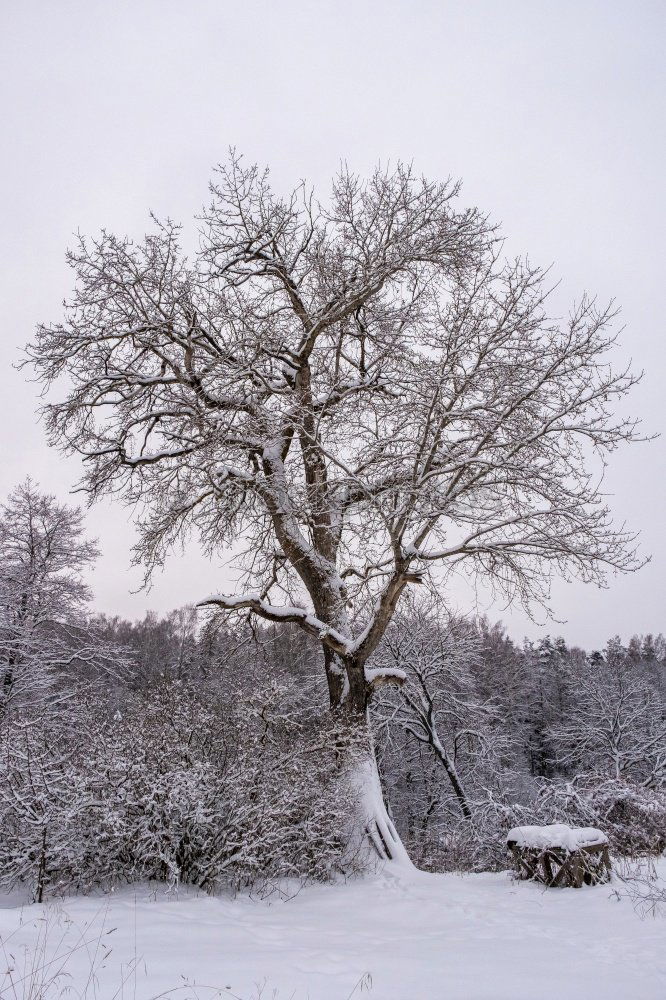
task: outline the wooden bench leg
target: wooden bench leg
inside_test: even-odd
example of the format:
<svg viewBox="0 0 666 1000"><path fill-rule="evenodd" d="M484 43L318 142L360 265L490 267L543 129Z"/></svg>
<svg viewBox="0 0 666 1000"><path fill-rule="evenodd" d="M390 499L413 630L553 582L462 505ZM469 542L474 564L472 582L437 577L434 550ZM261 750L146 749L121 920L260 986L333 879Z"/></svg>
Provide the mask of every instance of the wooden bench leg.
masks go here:
<svg viewBox="0 0 666 1000"><path fill-rule="evenodd" d="M572 885L576 888L581 888L583 884L584 874L584 867L583 860L580 854L577 851L572 860Z"/></svg>
<svg viewBox="0 0 666 1000"><path fill-rule="evenodd" d="M595 885L609 881L612 869L608 844L595 844L570 852L558 846L541 850L536 848L520 847L513 841L508 844L517 878L538 881L549 887L571 887L580 888L584 884Z"/></svg>

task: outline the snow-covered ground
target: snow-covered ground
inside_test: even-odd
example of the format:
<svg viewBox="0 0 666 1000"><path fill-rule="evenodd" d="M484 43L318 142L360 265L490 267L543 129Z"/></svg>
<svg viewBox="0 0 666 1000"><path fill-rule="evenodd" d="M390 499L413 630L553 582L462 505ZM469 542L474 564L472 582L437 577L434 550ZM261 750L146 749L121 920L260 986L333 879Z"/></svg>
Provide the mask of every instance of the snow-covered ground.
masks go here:
<svg viewBox="0 0 666 1000"><path fill-rule="evenodd" d="M158 995L203 1000L219 995L264 1000L446 1000L662 1000L666 995L666 918L639 918L627 899L618 899L614 886L546 891L534 884L512 882L506 873L467 876L406 873L397 878L385 874L344 885L306 888L288 901L217 898L180 892L179 899L143 886L104 897L78 897L45 906L19 906L16 899L0 899L0 995L3 1000L67 996L117 1000L147 1000ZM61 968L65 975L43 994L18 982L32 968L32 981L49 981ZM39 971L55 954L56 962Z"/></svg>

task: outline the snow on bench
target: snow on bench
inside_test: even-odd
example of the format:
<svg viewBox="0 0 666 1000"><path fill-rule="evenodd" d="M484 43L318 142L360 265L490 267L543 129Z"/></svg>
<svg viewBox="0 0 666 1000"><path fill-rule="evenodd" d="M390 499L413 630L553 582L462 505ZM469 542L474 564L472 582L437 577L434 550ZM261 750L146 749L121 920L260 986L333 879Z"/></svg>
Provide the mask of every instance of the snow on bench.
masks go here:
<svg viewBox="0 0 666 1000"><path fill-rule="evenodd" d="M539 881L550 887L562 886L581 887L583 883L594 884L609 881L611 869L607 835L595 828L572 828L564 824L552 824L544 826L525 826L512 828L507 835L507 847L512 856L517 877Z"/></svg>
<svg viewBox="0 0 666 1000"><path fill-rule="evenodd" d="M598 829L589 827L581 828L572 828L564 824L553 824L544 826L522 826L511 829L507 835L507 844L512 842L521 847L530 847L538 849L553 848L561 848L568 851L575 851L591 845L608 843L608 839L604 833Z"/></svg>

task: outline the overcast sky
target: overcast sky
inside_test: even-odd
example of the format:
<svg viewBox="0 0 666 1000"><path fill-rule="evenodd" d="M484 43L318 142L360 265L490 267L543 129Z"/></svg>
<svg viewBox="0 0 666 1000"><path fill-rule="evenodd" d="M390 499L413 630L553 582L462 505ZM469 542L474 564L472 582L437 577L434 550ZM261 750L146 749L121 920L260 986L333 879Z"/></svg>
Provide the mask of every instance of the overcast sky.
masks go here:
<svg viewBox="0 0 666 1000"><path fill-rule="evenodd" d="M79 473L79 463L49 451L37 420L37 389L12 367L38 321L56 321L72 282L63 257L74 231L97 232L101 227L139 237L146 230L148 209L187 223L205 200L210 169L233 144L250 160L269 165L278 189L305 177L324 190L341 159L365 174L379 160L408 159L431 178L461 177L464 202L478 205L502 225L511 252L528 252L534 262L554 265L562 307L585 290L616 299L623 309L622 353L646 373L628 408L652 431L664 432L666 355L664 343L665 228L665 5L663 0L559 0L555 4L532 0L334 0L130 0L2 0L0 31L3 128L1 242L2 338L0 349L0 495L28 474L65 500ZM563 624L532 625L522 612L483 602L480 609L504 621L515 638L551 631L585 646L602 645L610 634L666 630L665 438L616 454L606 483L617 518L639 531L650 566L603 591L578 584L555 586L552 607ZM161 612L229 587L223 559L209 564L194 550L174 559L149 594L133 592L141 576L128 568L133 534L131 511L106 502L89 513L90 530L101 541L102 557L92 580L99 609L135 618L151 607ZM471 600L463 587L450 597L462 609Z"/></svg>

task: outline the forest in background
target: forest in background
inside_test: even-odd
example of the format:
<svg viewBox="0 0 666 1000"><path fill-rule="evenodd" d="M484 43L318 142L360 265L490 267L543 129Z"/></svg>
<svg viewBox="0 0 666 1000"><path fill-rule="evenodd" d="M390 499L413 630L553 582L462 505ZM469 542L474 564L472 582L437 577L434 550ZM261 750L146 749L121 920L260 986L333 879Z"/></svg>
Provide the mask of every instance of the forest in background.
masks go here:
<svg viewBox="0 0 666 1000"><path fill-rule="evenodd" d="M197 885L207 890L273 885L278 879L325 880L362 871L369 861L351 821L357 791L349 773L359 733L329 709L319 643L294 624L258 624L243 613L198 612L191 606L134 622L95 614L82 575L98 556L78 510L60 504L27 480L0 508L0 831L0 885L27 884L38 901L48 894L149 879ZM371 705L371 729L389 812L414 863L431 871L479 871L506 867L503 837L516 824L560 822L603 828L618 855L654 855L666 848L666 642L662 634L610 638L603 650L586 651L546 635L538 642L516 643L498 622L449 615L443 597L419 587L423 593L402 603L371 663L378 676L406 675L402 686L382 685Z"/></svg>

